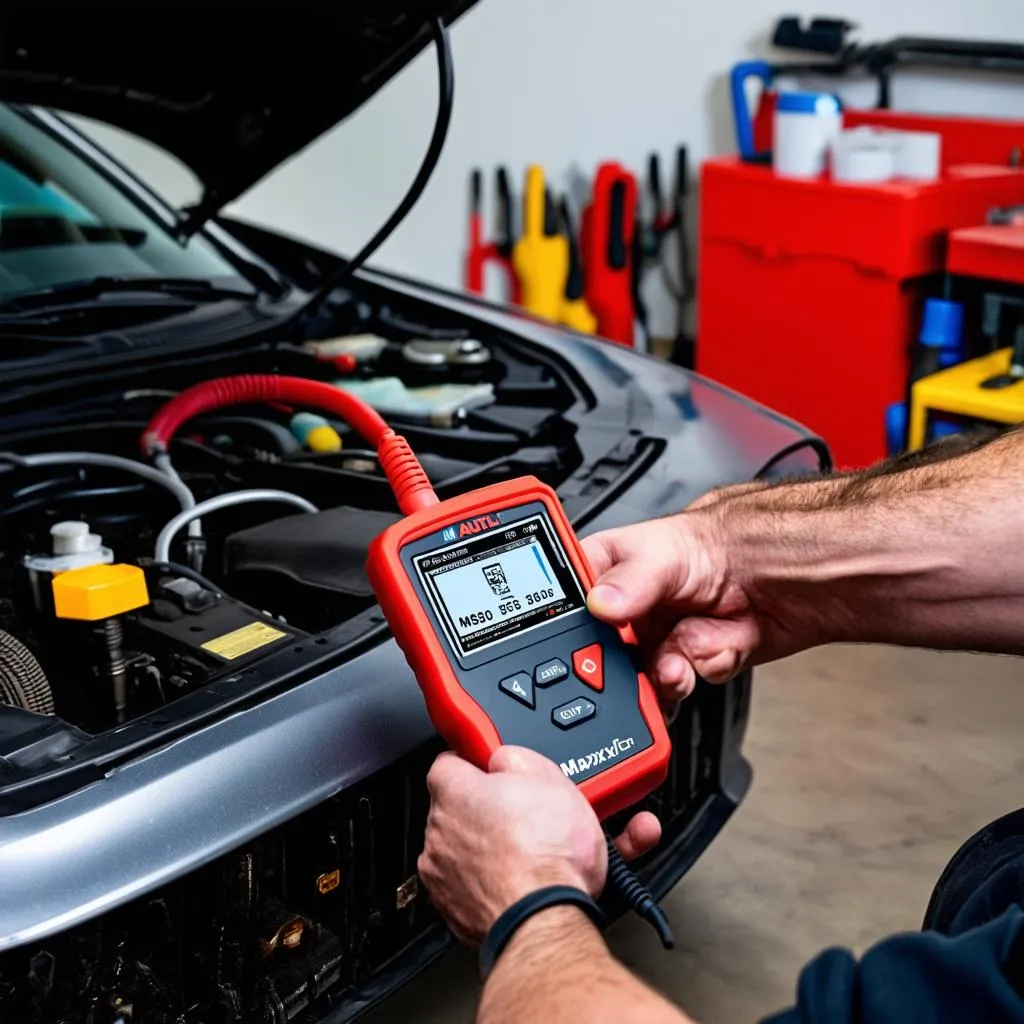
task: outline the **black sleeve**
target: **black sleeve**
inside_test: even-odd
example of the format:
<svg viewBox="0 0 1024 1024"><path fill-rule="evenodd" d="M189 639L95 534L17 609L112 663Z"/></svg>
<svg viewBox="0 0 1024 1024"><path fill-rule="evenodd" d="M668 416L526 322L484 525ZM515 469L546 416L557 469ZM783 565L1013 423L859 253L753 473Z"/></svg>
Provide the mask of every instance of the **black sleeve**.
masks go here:
<svg viewBox="0 0 1024 1024"><path fill-rule="evenodd" d="M827 950L804 969L798 983L796 1007L768 1019L762 1024L905 1024L912 1021L927 1021L931 1024L959 1024L982 1021L986 1024L1020 1024L1024 1019L1024 978L1021 971L1024 948L1024 911L1014 906L994 921L953 938L929 932L897 936L884 941L867 952L859 963L845 950Z"/></svg>

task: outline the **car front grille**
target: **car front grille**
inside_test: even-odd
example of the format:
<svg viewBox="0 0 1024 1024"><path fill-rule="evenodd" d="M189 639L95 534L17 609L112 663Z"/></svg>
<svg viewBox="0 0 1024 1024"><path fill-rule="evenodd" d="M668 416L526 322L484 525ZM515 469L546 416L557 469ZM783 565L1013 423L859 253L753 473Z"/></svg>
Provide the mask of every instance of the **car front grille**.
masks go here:
<svg viewBox="0 0 1024 1024"><path fill-rule="evenodd" d="M342 794L184 878L85 925L39 943L0 956L0 1020L5 1024L205 1024L210 1021L268 1024L346 1019L379 998L445 947L439 919L420 890L415 872L429 805L424 778L439 745L430 745ZM678 834L715 790L723 759L738 748L749 702L749 679L724 687L705 687L684 706L671 727L674 750L667 783L646 801L672 834Z"/></svg>

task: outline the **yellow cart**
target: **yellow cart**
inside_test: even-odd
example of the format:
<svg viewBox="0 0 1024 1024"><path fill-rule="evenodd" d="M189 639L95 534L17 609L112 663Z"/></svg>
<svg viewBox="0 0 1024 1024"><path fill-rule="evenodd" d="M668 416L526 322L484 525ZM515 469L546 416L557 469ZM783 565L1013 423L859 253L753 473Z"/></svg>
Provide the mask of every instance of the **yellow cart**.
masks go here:
<svg viewBox="0 0 1024 1024"><path fill-rule="evenodd" d="M929 413L950 413L1003 424L1024 423L1024 378L1001 388L986 388L982 386L986 381L1009 374L1013 349L1006 348L955 366L919 380L913 385L908 450L916 451L924 447Z"/></svg>

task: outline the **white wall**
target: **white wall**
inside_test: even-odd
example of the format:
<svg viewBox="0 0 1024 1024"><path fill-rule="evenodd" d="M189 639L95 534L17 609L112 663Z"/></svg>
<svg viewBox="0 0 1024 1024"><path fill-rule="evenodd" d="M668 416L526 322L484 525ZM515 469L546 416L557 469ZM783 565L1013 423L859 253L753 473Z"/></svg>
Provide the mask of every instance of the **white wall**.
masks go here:
<svg viewBox="0 0 1024 1024"><path fill-rule="evenodd" d="M767 36L778 13L841 14L859 23L864 41L905 34L1024 40L1023 0L844 0L833 13L813 2L779 4L777 0L483 0L455 26L456 106L449 141L437 171L418 207L376 257L377 265L456 287L461 281L469 169L506 163L518 173L530 162L539 162L560 182L574 161L588 172L601 159L618 158L641 173L651 150L662 153L666 175L677 143L688 143L694 160L735 148L725 75L737 60L768 53ZM425 149L433 123L436 97L434 56L426 52L358 113L259 184L233 207L238 214L351 254L374 232L407 188ZM951 76L897 78L895 104L898 108L1024 117L1024 79L997 81ZM99 126L93 134L177 203L195 198L195 184L183 169L141 143ZM667 300L652 284L656 333L672 333L672 315ZM868 105L874 93L868 83L846 90L846 99Z"/></svg>

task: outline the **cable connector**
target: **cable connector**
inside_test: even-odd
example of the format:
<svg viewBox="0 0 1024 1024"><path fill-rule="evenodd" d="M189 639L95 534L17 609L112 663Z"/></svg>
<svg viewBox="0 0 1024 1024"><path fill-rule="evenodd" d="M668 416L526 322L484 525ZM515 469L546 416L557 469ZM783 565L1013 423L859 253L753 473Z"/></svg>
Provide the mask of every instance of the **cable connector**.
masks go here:
<svg viewBox="0 0 1024 1024"><path fill-rule="evenodd" d="M326 363L333 366L336 372L344 374L354 373L358 368L358 362L355 356L347 353L335 354L321 353L317 353L314 358L319 362Z"/></svg>
<svg viewBox="0 0 1024 1024"><path fill-rule="evenodd" d="M437 504L439 500L426 474L405 438L388 429L378 445L378 457L396 498L399 508L405 516Z"/></svg>
<svg viewBox="0 0 1024 1024"><path fill-rule="evenodd" d="M651 894L627 865L610 835L607 839L608 857L608 884L636 914L648 922L656 931L664 948L668 950L674 949L675 941L668 919Z"/></svg>

